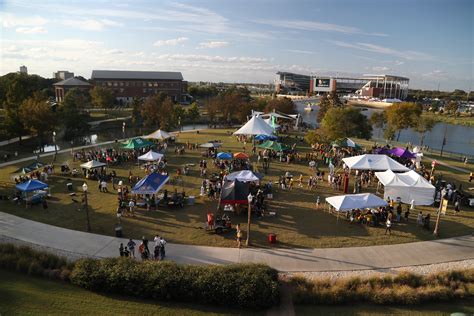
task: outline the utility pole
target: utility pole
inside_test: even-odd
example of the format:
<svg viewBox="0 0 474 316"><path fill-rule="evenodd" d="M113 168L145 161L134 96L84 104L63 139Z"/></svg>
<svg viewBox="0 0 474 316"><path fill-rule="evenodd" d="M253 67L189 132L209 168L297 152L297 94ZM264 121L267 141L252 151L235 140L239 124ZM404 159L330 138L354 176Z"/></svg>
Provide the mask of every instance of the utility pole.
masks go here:
<svg viewBox="0 0 474 316"><path fill-rule="evenodd" d="M446 140L447 128L447 124L445 124L445 128L444 132L442 145L440 155L442 158L443 154L444 147L446 144Z"/></svg>
<svg viewBox="0 0 474 316"><path fill-rule="evenodd" d="M88 202L87 195L88 187L86 183L84 181L84 185L83 183L82 188L84 192L84 205L86 213L86 219L87 223L86 227L88 233L89 232L91 231L89 215L88 206Z"/></svg>

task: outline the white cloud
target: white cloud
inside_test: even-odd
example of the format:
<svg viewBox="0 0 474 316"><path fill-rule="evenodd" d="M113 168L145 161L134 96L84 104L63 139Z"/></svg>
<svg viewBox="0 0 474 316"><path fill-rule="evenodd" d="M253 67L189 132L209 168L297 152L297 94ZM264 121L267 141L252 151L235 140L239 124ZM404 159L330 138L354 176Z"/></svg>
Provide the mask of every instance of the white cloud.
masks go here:
<svg viewBox="0 0 474 316"><path fill-rule="evenodd" d="M203 42L199 43L198 49L199 48L219 48L224 47L229 45L229 42L223 41L211 41L207 42Z"/></svg>
<svg viewBox="0 0 474 316"><path fill-rule="evenodd" d="M402 58L409 60L429 60L433 59L433 57L425 53L414 51L409 50L405 51L398 50L374 44L368 43L361 43L359 42L354 44L341 41L329 40L327 41L338 46L366 51L390 55L397 57Z"/></svg>
<svg viewBox="0 0 474 316"><path fill-rule="evenodd" d="M346 26L328 23L318 22L314 21L298 20L280 20L260 19L253 22L268 25L275 27L280 27L300 30L313 31L322 31L337 32L347 34L359 34L379 36L387 36L387 34L379 33L367 33L356 27Z"/></svg>
<svg viewBox="0 0 474 316"><path fill-rule="evenodd" d="M27 34L32 34L47 33L47 31L44 27L38 26L34 27L19 27L14 30L18 33Z"/></svg>
<svg viewBox="0 0 474 316"><path fill-rule="evenodd" d="M429 77L438 79L445 78L447 75L448 74L444 71L438 69L421 75L424 77Z"/></svg>
<svg viewBox="0 0 474 316"><path fill-rule="evenodd" d="M391 68L384 66L377 66L370 68L373 70L371 71L379 72L383 72L390 71L391 69Z"/></svg>
<svg viewBox="0 0 474 316"><path fill-rule="evenodd" d="M286 49L286 51L299 54L313 54L316 52L312 51L305 50L293 49Z"/></svg>
<svg viewBox="0 0 474 316"><path fill-rule="evenodd" d="M175 46L179 44L181 44L187 41L189 39L186 37L180 37L178 38L166 40L159 40L154 43L153 46L157 47L168 46Z"/></svg>
<svg viewBox="0 0 474 316"><path fill-rule="evenodd" d="M405 62L403 61L396 60L395 62L395 66L396 64L397 66L405 64Z"/></svg>
<svg viewBox="0 0 474 316"><path fill-rule="evenodd" d="M2 23L3 27L7 28L20 27L31 27L42 26L49 22L48 21L48 20L44 18L39 16L21 17L16 16L12 14L6 14L2 16Z"/></svg>
<svg viewBox="0 0 474 316"><path fill-rule="evenodd" d="M63 20L60 22L64 25L83 30L92 31L101 31L105 29L107 27L119 27L124 25L121 23L106 19L102 19L96 20L92 19L74 20L70 19L72 20Z"/></svg>

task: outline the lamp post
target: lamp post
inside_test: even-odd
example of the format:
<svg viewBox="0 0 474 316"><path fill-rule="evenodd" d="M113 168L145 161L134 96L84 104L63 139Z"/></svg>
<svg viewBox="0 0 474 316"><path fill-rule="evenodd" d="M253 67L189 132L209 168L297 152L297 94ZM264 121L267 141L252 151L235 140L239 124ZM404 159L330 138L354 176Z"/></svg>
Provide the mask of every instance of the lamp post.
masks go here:
<svg viewBox="0 0 474 316"><path fill-rule="evenodd" d="M246 246L249 246L250 242L249 240L250 238L250 232L251 214L251 203L253 199L253 197L251 193L250 192L247 198L248 198L248 216L247 231Z"/></svg>
<svg viewBox="0 0 474 316"><path fill-rule="evenodd" d="M178 120L179 131L181 131L181 118L179 115Z"/></svg>
<svg viewBox="0 0 474 316"><path fill-rule="evenodd" d="M125 132L126 122L123 122L122 126L123 138L124 140L125 138Z"/></svg>
<svg viewBox="0 0 474 316"><path fill-rule="evenodd" d="M88 185L84 182L84 183L82 186L82 187L84 194L84 202L86 213L87 227L86 225L87 231L88 232L90 232L91 231L89 215L88 206L87 193L88 189Z"/></svg>
<svg viewBox="0 0 474 316"><path fill-rule="evenodd" d="M52 133L53 137L53 141L55 150L55 153L53 161L55 162L56 160L57 152L56 137L56 133L54 130Z"/></svg>

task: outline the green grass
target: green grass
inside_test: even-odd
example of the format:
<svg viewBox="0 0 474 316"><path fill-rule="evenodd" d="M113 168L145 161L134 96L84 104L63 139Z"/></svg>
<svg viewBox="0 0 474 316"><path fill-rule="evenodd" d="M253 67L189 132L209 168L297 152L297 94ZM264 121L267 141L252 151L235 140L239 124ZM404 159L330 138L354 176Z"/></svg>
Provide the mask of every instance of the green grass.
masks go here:
<svg viewBox="0 0 474 316"><path fill-rule="evenodd" d="M122 296L98 294L64 283L37 278L0 270L0 315L7 315L17 314L24 315L150 315L238 315L244 311L191 304L160 302L149 300L132 299ZM248 310L244 314L251 314Z"/></svg>
<svg viewBox="0 0 474 316"><path fill-rule="evenodd" d="M456 125L461 125L470 127L474 127L474 116L469 115L464 113L457 116L450 114L443 113L443 114L428 112L423 112L423 116L432 118L433 119L438 122L443 122Z"/></svg>
<svg viewBox="0 0 474 316"><path fill-rule="evenodd" d="M393 244L434 239L432 233L416 227L416 214L412 212L409 223L402 223L393 227L391 236L385 235L382 227L375 228L350 223L343 219L338 219L324 209L316 209L316 196L320 196L322 203L326 196L343 194L328 187L327 182L323 182L312 192L304 188L295 188L291 191L283 191L275 188L274 200L269 201L269 210L277 212L278 216L253 219L251 239L254 245L260 247L269 247L267 237L269 233L277 233L280 247L342 247ZM208 210L215 210L217 202L199 196L196 205L180 209L171 209L163 207L156 211L147 212L140 209L136 218L123 218L124 236L138 238L143 235L152 236L158 233L170 242L189 244L232 247L236 246L234 233L229 233L222 236L206 233L202 228ZM85 213L78 210L81 205L72 201L66 189L66 183L73 182L78 193L83 181L80 177L69 180L65 177L56 175L49 180L53 197L46 211L39 206L26 209L15 205L10 202L0 201L0 210L25 218L75 230L85 230ZM99 193L96 181L88 181L90 189L89 198L92 232L107 235L114 235L116 199L116 192L109 183L110 193ZM186 194L198 196L201 180L198 165L201 158L200 151L189 151L177 157L171 147L166 156L169 162L169 171L173 178L177 169L188 163L196 163L189 176L184 177L184 187ZM440 234L442 238L470 234L474 226L474 212L466 209L458 216L453 216L452 209L442 219ZM223 141L224 145L223 150L242 151L244 145L237 142L228 130L205 130L199 133L181 133L178 139L182 143L202 143L216 139ZM269 173L263 181L275 181L288 170L297 177L302 173L306 181L310 173L306 163L290 164L272 162ZM13 191L12 172L28 162L0 169L0 192L11 194ZM143 171L138 169L137 164L131 163L112 168L125 182L130 169L134 175L143 176ZM463 183L464 188L468 185L467 178L464 174L447 169L442 171L445 177ZM246 211L239 215L232 215L233 224L242 223L242 231L246 231ZM70 153L59 154L58 163L66 161L72 166L78 166L80 162L73 162ZM430 212L432 219L435 219L435 207L420 207L423 213ZM304 155L309 149L305 143L298 143L298 150ZM165 186L170 191L183 189L170 183ZM210 173L217 171L209 160ZM286 143L293 144L295 139L288 139ZM351 191L354 181L351 175L350 186ZM375 187L364 190L374 193ZM53 157L47 157L44 162L50 162ZM247 153L251 149L248 143L246 147ZM251 159L256 165L256 158Z"/></svg>

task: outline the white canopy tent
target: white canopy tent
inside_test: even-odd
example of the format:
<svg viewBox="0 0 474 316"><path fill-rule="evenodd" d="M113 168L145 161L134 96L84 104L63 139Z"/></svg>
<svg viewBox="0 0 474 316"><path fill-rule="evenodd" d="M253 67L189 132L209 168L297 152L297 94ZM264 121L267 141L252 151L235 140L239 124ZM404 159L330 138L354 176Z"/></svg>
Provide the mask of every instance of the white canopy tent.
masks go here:
<svg viewBox="0 0 474 316"><path fill-rule="evenodd" d="M84 169L88 169L89 170L99 168L105 166L106 166L106 164L95 160L92 160L82 164L79 166Z"/></svg>
<svg viewBox="0 0 474 316"><path fill-rule="evenodd" d="M260 179L258 176L251 171L249 170L244 170L240 171L234 172L226 176L226 180L231 181L237 180L241 182L248 182L259 181Z"/></svg>
<svg viewBox="0 0 474 316"><path fill-rule="evenodd" d="M138 160L147 161L156 161L160 160L165 156L162 154L158 153L151 150L146 153L145 154L138 157Z"/></svg>
<svg viewBox="0 0 474 316"><path fill-rule="evenodd" d="M364 170L372 170L383 171L387 170L398 171L409 171L410 169L404 166L386 155L369 154L360 155L346 158L343 158L343 162L346 164L349 169Z"/></svg>
<svg viewBox="0 0 474 316"><path fill-rule="evenodd" d="M435 187L419 174L413 170L403 173L397 174L390 170L383 172L375 172L375 175L384 186L384 198L386 199L389 197L394 200L400 198L402 203L417 205L431 205L434 201Z"/></svg>
<svg viewBox="0 0 474 316"><path fill-rule="evenodd" d="M269 125L261 118L257 116L253 116L251 119L238 130L233 134L236 135L273 135L273 133L274 129Z"/></svg>
<svg viewBox="0 0 474 316"><path fill-rule="evenodd" d="M165 140L172 137L172 135L167 132L163 131L160 129L159 129L154 132L148 135L143 137L143 138L150 139Z"/></svg>
<svg viewBox="0 0 474 316"><path fill-rule="evenodd" d="M365 193L361 194L354 194L335 196L330 197L326 198L326 202L332 206L338 211L348 211L353 209L357 209L374 208L389 205L386 201L373 194L369 193Z"/></svg>

